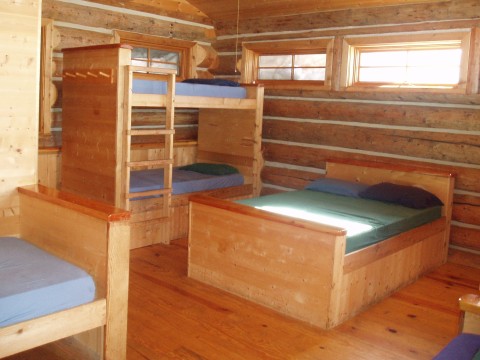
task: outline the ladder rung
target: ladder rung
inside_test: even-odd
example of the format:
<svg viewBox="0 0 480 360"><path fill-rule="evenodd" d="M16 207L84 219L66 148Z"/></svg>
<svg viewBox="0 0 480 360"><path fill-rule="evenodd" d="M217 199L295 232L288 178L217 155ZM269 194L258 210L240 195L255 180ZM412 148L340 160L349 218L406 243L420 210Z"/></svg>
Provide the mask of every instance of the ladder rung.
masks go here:
<svg viewBox="0 0 480 360"><path fill-rule="evenodd" d="M145 227L146 225L148 226L149 224L154 225L158 225L161 221L165 222L169 220L170 217L167 215L163 216L161 216L153 218L153 219L137 221L130 221L130 226L131 228L140 227Z"/></svg>
<svg viewBox="0 0 480 360"><path fill-rule="evenodd" d="M133 136L154 135L168 135L172 134L172 136L175 132L175 130L173 129L133 129L131 130L127 130L127 135Z"/></svg>
<svg viewBox="0 0 480 360"><path fill-rule="evenodd" d="M162 160L148 160L142 161L126 162L128 163L126 165L130 168L138 168L152 166L159 166L159 167L167 165L173 164L173 160L171 159L164 159Z"/></svg>
<svg viewBox="0 0 480 360"><path fill-rule="evenodd" d="M152 190L148 191L136 192L127 194L127 198L129 199L143 197L159 195L167 195L171 193L171 188L168 188L164 189Z"/></svg>

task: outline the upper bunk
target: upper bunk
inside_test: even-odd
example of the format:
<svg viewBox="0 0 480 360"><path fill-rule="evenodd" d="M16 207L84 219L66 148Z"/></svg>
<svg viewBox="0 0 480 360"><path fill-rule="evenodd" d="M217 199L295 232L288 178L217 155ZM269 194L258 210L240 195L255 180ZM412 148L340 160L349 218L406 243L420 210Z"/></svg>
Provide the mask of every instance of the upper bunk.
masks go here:
<svg viewBox="0 0 480 360"><path fill-rule="evenodd" d="M175 99L175 108L196 108L225 109L236 109L253 110L257 109L259 101L263 101L263 88L257 85L253 86L239 86L238 83L223 80L211 79L189 79L183 82L177 82L174 89ZM166 107L168 100L168 86L166 81L158 80L151 80L143 78L136 78L134 74L139 74L143 75L147 72L154 74L159 72L164 73L166 69L158 70L160 69L129 66L126 71L133 73L131 85L132 92L131 97L131 106L136 107Z"/></svg>
<svg viewBox="0 0 480 360"><path fill-rule="evenodd" d="M119 81L125 77L125 91L131 91L129 106L134 107L157 108L167 107L169 90L166 81L161 79L163 75L174 73L170 69L151 68L140 66L132 66L130 54L132 47L124 44L101 45L63 49L64 56L73 57L80 59L75 66L63 70L63 79L70 81L75 80L85 82L115 82L117 76ZM196 108L254 110L258 108L259 102L263 102L263 85L241 85L229 80L207 79L188 79L176 83L173 90L175 95L175 108ZM113 49L118 49L128 55L121 56L119 64L111 63L111 67L105 67L103 54L108 57L108 53ZM125 65L124 71L120 68Z"/></svg>

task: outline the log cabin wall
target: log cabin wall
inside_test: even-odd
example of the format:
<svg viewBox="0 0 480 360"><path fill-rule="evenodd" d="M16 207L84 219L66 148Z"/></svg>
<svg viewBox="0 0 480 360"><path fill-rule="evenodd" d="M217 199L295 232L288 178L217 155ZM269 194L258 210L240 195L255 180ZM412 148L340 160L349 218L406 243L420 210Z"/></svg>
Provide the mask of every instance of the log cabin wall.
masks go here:
<svg viewBox="0 0 480 360"><path fill-rule="evenodd" d="M40 60L39 45L41 1L33 0L28 2L22 1L4 1L0 8L0 41L2 48L0 55L0 64L2 79L0 86L0 137L1 141L0 158L0 229L3 234L18 234L19 218L18 220L19 201L16 188L23 185L34 184L37 180L38 112L39 96L39 69Z"/></svg>
<svg viewBox="0 0 480 360"><path fill-rule="evenodd" d="M218 38L214 46L219 54L220 64L214 73L220 77L239 78L239 73L234 71L236 62L241 55L241 48L237 44L259 43L267 41L284 41L330 38L334 39L334 59L331 90L299 89L266 89L263 125L263 143L265 166L262 176L264 193L301 188L312 179L323 175L327 158L348 158L385 161L407 164L418 164L446 169L456 174L450 254L451 261L480 266L480 97L478 90L480 51L480 2L476 0L452 0L443 2L332 11L280 17L266 17L243 21L240 13L238 34L235 20L215 23ZM401 91L395 92L347 91L340 88L341 45L343 37L351 35L376 35L406 33L414 40L417 33L447 31L453 29L473 29L471 69L477 85L469 95Z"/></svg>
<svg viewBox="0 0 480 360"><path fill-rule="evenodd" d="M47 186L60 188L60 173L62 134L62 49L67 48L114 43L116 30L189 41L197 42L194 56L197 63L196 72L198 77L213 77L208 68L216 65L217 56L211 45L215 34L212 23L206 17L198 16L194 10L182 5L183 12L173 13L176 17L172 17L172 11L154 14L122 8L117 1L105 1L101 4L80 0L44 0L42 4L42 18L52 20L53 27L51 41L52 60L53 64L51 77L57 96L51 108L51 123L44 128L50 130L40 134L39 182ZM177 110L176 123L176 140L195 141L197 137L198 111L189 110ZM159 139L142 137L143 143L137 145L133 159L145 159L155 157L160 148L152 143ZM164 115L159 116L158 111L146 110L133 112L133 125L148 125L154 123L159 124L158 118L164 119ZM190 141L184 146L176 148L176 160L178 164L190 163L195 156L195 148Z"/></svg>

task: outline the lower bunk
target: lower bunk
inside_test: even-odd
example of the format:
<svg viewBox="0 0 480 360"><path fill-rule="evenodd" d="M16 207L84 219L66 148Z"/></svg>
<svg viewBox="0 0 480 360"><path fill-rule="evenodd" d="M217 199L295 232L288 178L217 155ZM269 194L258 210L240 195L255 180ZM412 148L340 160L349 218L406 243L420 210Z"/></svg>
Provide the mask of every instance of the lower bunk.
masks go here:
<svg viewBox="0 0 480 360"><path fill-rule="evenodd" d="M131 248L136 248L157 243L168 243L173 240L187 237L189 224L188 219L189 209L188 200L191 195L202 194L222 199L235 200L248 198L253 196L254 192L253 184L245 182L244 175L235 167L226 164L204 163L195 163L174 168L172 172L172 194L168 217L164 217L164 196L151 196L135 197L135 193L145 192L158 190L164 187L163 169L142 170L131 172L130 179L130 194L134 196L130 201L130 210L132 214L131 223Z"/></svg>
<svg viewBox="0 0 480 360"><path fill-rule="evenodd" d="M14 354L67 337L74 336L74 341L99 359L126 359L126 334L128 299L129 253L129 213L67 193L60 192L40 186L19 188L20 208L19 234L1 234L0 241L0 358Z"/></svg>
<svg viewBox="0 0 480 360"><path fill-rule="evenodd" d="M304 195L304 202L297 209L292 198L286 203L277 203L275 195L266 197L269 201L267 208L257 204L257 199L233 202L202 196L191 197L190 214L188 276L235 294L297 319L325 329L336 326L405 285L414 281L421 275L445 262L447 255L454 178L450 174L425 169L396 167L388 164L359 162L327 162L326 179L335 179L335 187L344 181L349 189L343 188L340 196L327 211L327 219L317 220L326 214L316 214L310 206L315 200L314 193ZM372 189L378 182L424 189L444 206L435 203L432 210L405 209L405 213L430 214L408 229L397 226L403 222L396 214L389 214L387 210L392 204L380 204L378 200L369 200L386 207L380 211L381 216L366 217L369 210L364 206L367 199L361 199L351 206L348 222L355 224L354 229L344 222L334 225L333 218L342 211L339 204L356 183ZM365 220L373 230L374 239L364 236L363 230L358 231L360 220ZM413 199L416 207L420 200L415 193ZM329 194L316 202L324 204ZM329 183L327 192L337 191ZM311 217L305 219L305 212ZM385 224L378 223L386 219Z"/></svg>

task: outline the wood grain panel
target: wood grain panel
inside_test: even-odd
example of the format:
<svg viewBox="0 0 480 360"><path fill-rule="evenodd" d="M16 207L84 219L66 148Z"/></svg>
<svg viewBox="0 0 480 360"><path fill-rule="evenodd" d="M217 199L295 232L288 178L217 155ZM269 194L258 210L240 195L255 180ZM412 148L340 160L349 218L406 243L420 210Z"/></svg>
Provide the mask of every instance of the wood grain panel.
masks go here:
<svg viewBox="0 0 480 360"><path fill-rule="evenodd" d="M395 102L398 106L409 105L408 102L419 103L425 102L428 103L434 103L430 106L437 104L442 108L455 107L462 108L454 105L465 105L473 108L474 107L480 105L480 99L478 95L471 95L446 93L422 92L396 91L344 91L340 90L336 91L330 91L310 89L267 89L265 90L266 100L270 97L275 97L286 98L287 101L289 97L295 97L304 98L314 101L317 99L329 100L352 100L356 101L360 100L367 103L376 103L380 101Z"/></svg>
<svg viewBox="0 0 480 360"><path fill-rule="evenodd" d="M457 195L455 198L455 205L453 211L452 219L474 225L480 226L480 197L475 196Z"/></svg>
<svg viewBox="0 0 480 360"><path fill-rule="evenodd" d="M149 125L165 125L165 115L164 111L150 111L143 109L135 109L132 113L132 126ZM184 112L177 110L175 113L175 125L194 125L198 123L198 112Z"/></svg>
<svg viewBox="0 0 480 360"><path fill-rule="evenodd" d="M95 0L91 2L129 9L139 11L165 16L172 17L183 20L202 23L210 25L212 22L204 13L185 0L178 0L174 1L168 0L153 1L145 0L126 0L119 2L116 0Z"/></svg>
<svg viewBox="0 0 480 360"><path fill-rule="evenodd" d="M462 249L449 249L449 262L456 264L460 264L467 267L471 267L475 268L480 269L480 257L478 251L474 252L462 251Z"/></svg>
<svg viewBox="0 0 480 360"><path fill-rule="evenodd" d="M359 0L361 1L347 0L336 1L320 0L313 1L305 0L297 0L293 2L289 0L266 0L259 2L240 2L239 10L241 14L242 19L266 18L300 14L305 14L317 12L334 11L342 9L355 9L385 6L392 6L402 4L412 4L438 2L442 0ZM237 0L225 0L221 2L209 0L189 0L189 2L203 11L209 16L216 21L232 21L236 18L237 10Z"/></svg>
<svg viewBox="0 0 480 360"><path fill-rule="evenodd" d="M406 160L377 155L369 155L357 153L353 150L343 149L334 150L326 148L316 147L307 147L299 145L288 145L265 142L263 144L264 149L263 153L266 161L269 161L315 168L324 168L324 163L326 159L333 158L373 160L394 162L400 164L414 164L433 167L448 170L456 174L456 180L455 184L456 188L476 192L480 192L480 184L477 177L480 176L480 169L463 167L445 166L429 163L427 158L424 163L419 160Z"/></svg>
<svg viewBox="0 0 480 360"><path fill-rule="evenodd" d="M38 183L45 186L58 189L60 188L61 174L60 170L61 168L61 154L58 148L57 149L45 150L39 152L38 165Z"/></svg>
<svg viewBox="0 0 480 360"><path fill-rule="evenodd" d="M266 98L264 104L264 115L279 117L294 117L298 119L313 119L345 122L349 121L370 124L374 124L402 126L417 128L442 129L450 129L468 131L480 131L480 107L476 109L451 106L452 107L434 106L408 105L400 102L397 104L393 103L351 102L343 100L337 101L330 101L326 100L316 101L307 99L303 100L291 100L287 98L280 98L272 99Z"/></svg>
<svg viewBox="0 0 480 360"><path fill-rule="evenodd" d="M226 217L215 209L199 214L195 211L196 208L206 210L203 205L194 203L190 211L194 220L190 225L190 239L195 239L189 250L189 276L199 280L238 294L248 299L252 299L266 306L298 317L312 323L328 323L326 314L312 314L305 307L327 308L330 303L330 289L334 278L333 259L320 259L313 250L325 247L325 251L332 252L334 248L340 247L341 243L333 234L320 240L312 229L296 232L296 228L264 219L264 231L277 241L266 241L256 232L247 230L252 229L251 218L236 214ZM218 224L225 231L221 233L209 232L204 224ZM293 237L301 248L293 248L287 241L287 237ZM321 277L312 272L304 271L310 266L319 270ZM287 258L292 265L286 273L284 264ZM230 240L229 232L238 234L234 242ZM299 297L295 298L295 290L300 288ZM303 283L298 281L298 277L303 278ZM204 234L206 240L201 239Z"/></svg>
<svg viewBox="0 0 480 360"><path fill-rule="evenodd" d="M310 144L321 144L325 146L343 147L347 149L354 149L396 155L470 164L477 164L480 157L480 147L478 143L478 135L454 134L447 132L434 132L383 128L321 124L292 121L280 121L265 119L263 129L264 138L283 141Z"/></svg>
<svg viewBox="0 0 480 360"><path fill-rule="evenodd" d="M303 39L335 36L339 37L349 35L366 35L399 32L431 31L442 30L454 30L466 28L473 28L478 26L480 20L474 19L463 19L440 22L400 23L394 21L394 25L389 24L383 25L372 24L364 27L344 26L340 25L332 28L324 28L320 27L312 29L299 30L288 32L277 29L273 32L264 33L244 34L240 33L238 36L238 43L249 42L278 41ZM236 34L219 38L214 44L216 51L225 53L232 52L236 47L237 39ZM224 55L228 60L229 55L223 54L220 62L224 61ZM225 68L221 63L219 68Z"/></svg>
<svg viewBox="0 0 480 360"><path fill-rule="evenodd" d="M480 239L480 228L474 228L457 226L453 223L451 230L451 238L450 240L451 244L464 248L479 249L479 243L478 239Z"/></svg>
<svg viewBox="0 0 480 360"><path fill-rule="evenodd" d="M287 188L300 189L304 188L309 182L313 180L324 176L314 172L310 172L293 169L285 168L274 167L266 165L262 171L262 179L265 183L274 184L277 186L282 186Z"/></svg>
<svg viewBox="0 0 480 360"><path fill-rule="evenodd" d="M43 0L42 13L43 17L54 19L60 21L89 27L98 28L105 30L114 29L129 31L133 29L137 32L145 34L170 37L170 32L173 31L175 38L187 40L209 42L213 40L213 30L204 27L196 26L194 24L181 23L175 22L172 31L171 25L171 21L145 16L140 16L136 14L130 14L126 15L119 12L110 11L102 9L93 9L87 6L83 6L65 2L57 2L53 0Z"/></svg>
<svg viewBox="0 0 480 360"><path fill-rule="evenodd" d="M55 51L60 51L63 49L68 48L88 46L106 44L113 43L113 34L107 34L99 32L90 31L83 29L78 29L60 26L56 26L56 30L57 30L60 36L60 40L59 44L55 49ZM63 21L65 20L58 19L58 21Z"/></svg>
<svg viewBox="0 0 480 360"><path fill-rule="evenodd" d="M475 19L480 10L480 4L475 0L451 0L449 1L442 1L426 4L409 4L394 6L382 6L370 8L351 8L344 10L311 12L307 14L297 14L287 13L279 17L263 17L244 19L239 23L239 34L250 34L268 32L308 30L316 27L320 28L355 27L371 25L397 24L458 19ZM218 35L236 34L236 22L229 20L221 20L216 22L216 26Z"/></svg>
<svg viewBox="0 0 480 360"><path fill-rule="evenodd" d="M2 81L0 87L0 131L1 135L0 174L0 228L10 234L18 234L18 226L19 202L16 188L21 185L34 184L37 180L37 150L39 102L40 44L40 21L39 17L42 1L34 0L27 2L20 2L12 1L2 2L0 9L1 24L0 31L0 42L2 46L1 65Z"/></svg>

